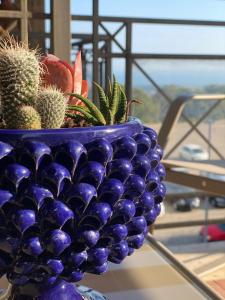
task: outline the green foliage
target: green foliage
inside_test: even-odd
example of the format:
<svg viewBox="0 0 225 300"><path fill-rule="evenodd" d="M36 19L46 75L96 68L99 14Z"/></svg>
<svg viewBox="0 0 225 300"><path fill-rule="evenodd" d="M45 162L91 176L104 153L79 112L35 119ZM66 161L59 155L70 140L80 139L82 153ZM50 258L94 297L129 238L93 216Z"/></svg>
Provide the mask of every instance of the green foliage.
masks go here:
<svg viewBox="0 0 225 300"><path fill-rule="evenodd" d="M39 113L41 117L42 128L60 128L64 121L66 109L66 100L62 93L58 90L54 88L49 87L39 92L36 105L37 110Z"/></svg>
<svg viewBox="0 0 225 300"><path fill-rule="evenodd" d="M81 113L81 115L76 114L67 113L67 117L69 117L81 121L81 116L86 122L94 125L98 125L99 124L99 120L94 117L91 113L84 108L80 106L72 105L74 106L69 106L68 109L72 111L73 110L74 110L79 113ZM100 124L103 125L105 124Z"/></svg>
<svg viewBox="0 0 225 300"><path fill-rule="evenodd" d="M106 121L103 115L96 105L86 98L81 95L72 93L70 95L75 97L83 102L86 106L88 110L88 114L98 121L99 125L105 125L106 123ZM87 111L86 109L81 107L82 106L70 106L69 109L69 111L77 111L83 115L85 116L86 115L87 117ZM71 116L71 113L70 114Z"/></svg>
<svg viewBox="0 0 225 300"><path fill-rule="evenodd" d="M115 114L115 122L117 123L121 123L125 122L126 116L126 112L128 103L126 95L124 90L122 86L119 86L119 92L118 90L119 95L118 99L119 99L118 103L118 107L121 109L117 109L116 113Z"/></svg>
<svg viewBox="0 0 225 300"><path fill-rule="evenodd" d="M135 105L132 110L132 115L140 119L145 123L156 122L159 120L160 114L160 103L144 90L137 88L133 90L133 95L134 99L140 99L142 103L142 105Z"/></svg>
<svg viewBox="0 0 225 300"><path fill-rule="evenodd" d="M100 110L102 113L107 123L111 122L110 121L109 103L109 99L106 94L102 87L96 83L94 83L98 91L99 99L99 106Z"/></svg>
<svg viewBox="0 0 225 300"><path fill-rule="evenodd" d="M99 101L99 108L92 102L88 99L80 95L74 94L68 94L73 96L82 101L85 105L85 107L77 106L69 106L66 116L75 120L80 119L80 115L82 115L83 119L90 124L97 125L109 125L118 123L122 123L126 121L126 114L128 105L127 99L125 93L122 88L116 80L114 77L112 92L106 93L101 86L95 83L98 93ZM79 113L79 117L77 117L77 113Z"/></svg>
<svg viewBox="0 0 225 300"><path fill-rule="evenodd" d="M143 105L136 105L133 109L132 115L133 115L139 118L145 123L163 122L164 119L170 105L170 104L159 92L150 90L147 93L147 88L143 87L141 88L135 88L133 91L133 98L140 99L143 103ZM169 96L172 101L180 95L185 93L202 94L225 94L225 85L210 85L200 88L195 88L172 85L167 85L162 87L165 94ZM191 101L185 106L184 113L191 121L196 122L213 104L214 106L215 101ZM221 101L221 103L215 108L203 122L208 122L208 120L217 120L225 118L225 101ZM182 116L179 121L183 121Z"/></svg>
<svg viewBox="0 0 225 300"><path fill-rule="evenodd" d="M113 84L112 95L110 99L109 97L109 107L112 115L113 121L114 123L116 112L117 114L118 109L119 97L120 97L119 90L119 85L115 78L114 77Z"/></svg>

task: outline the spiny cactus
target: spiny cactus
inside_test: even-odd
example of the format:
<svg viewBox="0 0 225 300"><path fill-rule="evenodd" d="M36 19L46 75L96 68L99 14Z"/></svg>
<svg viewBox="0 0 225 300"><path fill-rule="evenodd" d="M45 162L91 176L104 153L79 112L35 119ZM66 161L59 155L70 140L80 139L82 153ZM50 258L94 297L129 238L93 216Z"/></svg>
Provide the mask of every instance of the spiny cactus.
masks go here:
<svg viewBox="0 0 225 300"><path fill-rule="evenodd" d="M23 106L19 108L17 112L17 118L14 120L15 124L13 127L14 128L27 129L41 129L41 120L40 116L36 110L33 107L29 106Z"/></svg>
<svg viewBox="0 0 225 300"><path fill-rule="evenodd" d="M39 92L36 105L37 110L39 113L41 117L42 128L60 128L64 121L66 109L66 100L62 93L58 90L55 88L49 87Z"/></svg>
<svg viewBox="0 0 225 300"><path fill-rule="evenodd" d="M96 83L95 84L97 88L98 92L99 100L99 108L95 105L88 99L80 95L76 94L70 94L73 96L81 100L85 105L85 107L81 107L76 105L69 105L67 110L66 116L78 121L82 118L90 124L97 125L109 125L113 124L122 123L126 121L127 112L128 106L128 102L124 91L115 78L114 77L112 89L108 92L110 93L106 93L101 86ZM74 111L80 114L73 114Z"/></svg>
<svg viewBox="0 0 225 300"><path fill-rule="evenodd" d="M37 51L29 49L26 45L19 43L15 42L12 38L7 38L1 42L0 47L0 86L1 102L3 117L7 128L13 128L17 117L18 110L21 106L26 105L33 106L35 102L39 84L41 68L38 59Z"/></svg>

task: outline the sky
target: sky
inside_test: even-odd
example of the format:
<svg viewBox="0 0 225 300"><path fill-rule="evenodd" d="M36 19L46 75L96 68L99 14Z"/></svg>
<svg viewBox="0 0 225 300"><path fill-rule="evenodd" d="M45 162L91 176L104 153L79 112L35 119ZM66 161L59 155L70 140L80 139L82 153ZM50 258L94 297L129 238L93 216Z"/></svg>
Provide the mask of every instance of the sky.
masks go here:
<svg viewBox="0 0 225 300"><path fill-rule="evenodd" d="M225 0L154 0L99 0L100 12L101 15L135 16L136 17L149 17L176 18L211 19L218 20L224 20L225 16ZM85 14L91 14L92 10L92 0L85 0L81 1L75 0L71 0L72 13Z"/></svg>
<svg viewBox="0 0 225 300"><path fill-rule="evenodd" d="M210 54L225 54L225 27L195 26L153 25L149 25L135 24L133 28L132 49L133 52L154 53L169 53ZM220 20L225 21L225 0L122 0L99 0L100 15L104 15L134 17L159 18L189 19L212 20ZM190 61L143 61L139 61L145 68L147 72L151 72L152 76L158 80L163 84L177 83L181 85L190 85L194 84L199 85L214 83L222 84L225 80L225 62L214 61L214 62L205 61L190 63ZM72 14L92 15L92 0L71 0L71 10ZM71 27L73 32L78 32L91 33L92 29L91 23L73 21ZM125 65L123 60L115 60L113 63L115 73L123 80L124 68ZM143 81L142 75L136 70L134 73L134 80L138 81ZM108 23L107 27L113 33L120 24L114 24ZM121 32L117 37L120 42L124 45L124 32ZM118 53L118 49L114 44L113 50Z"/></svg>

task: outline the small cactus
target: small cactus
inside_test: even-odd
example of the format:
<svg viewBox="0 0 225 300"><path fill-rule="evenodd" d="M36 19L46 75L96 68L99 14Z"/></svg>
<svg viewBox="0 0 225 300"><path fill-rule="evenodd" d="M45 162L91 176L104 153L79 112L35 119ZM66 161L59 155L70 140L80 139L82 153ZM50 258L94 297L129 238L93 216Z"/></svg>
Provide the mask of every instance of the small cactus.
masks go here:
<svg viewBox="0 0 225 300"><path fill-rule="evenodd" d="M33 107L29 106L23 106L19 108L17 112L17 117L15 120L15 125L11 128L22 129L41 129L41 120L40 116L36 110Z"/></svg>
<svg viewBox="0 0 225 300"><path fill-rule="evenodd" d="M15 42L12 38L8 38L2 41L0 45L0 86L1 102L3 117L7 128L13 128L15 125L15 121L19 107L26 105L30 106L34 105L38 89L40 77L41 67L38 60L38 56L36 50L31 50L25 45Z"/></svg>
<svg viewBox="0 0 225 300"><path fill-rule="evenodd" d="M62 93L58 90L54 88L49 87L39 92L36 105L36 108L39 113L41 117L42 128L60 128L62 125L64 121L66 109L66 100Z"/></svg>

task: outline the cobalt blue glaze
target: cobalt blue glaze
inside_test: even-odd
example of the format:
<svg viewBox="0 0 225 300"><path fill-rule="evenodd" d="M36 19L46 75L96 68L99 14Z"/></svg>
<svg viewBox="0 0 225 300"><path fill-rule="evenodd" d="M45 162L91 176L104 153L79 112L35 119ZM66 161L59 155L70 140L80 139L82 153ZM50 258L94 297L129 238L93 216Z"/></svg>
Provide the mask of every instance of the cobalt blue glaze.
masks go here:
<svg viewBox="0 0 225 300"><path fill-rule="evenodd" d="M44 249L41 244L41 241L39 237L29 237L31 238L27 238L22 245L22 249L25 254L32 256L39 256L42 252L43 254Z"/></svg>
<svg viewBox="0 0 225 300"><path fill-rule="evenodd" d="M133 120L125 124L85 128L40 130L0 130L0 275L6 275L13 287L12 292L13 299L58 300L82 300L81 296L73 283L82 280L85 272L101 274L108 270L108 262L121 263L123 259L141 247L148 231L147 226L152 224L160 213L160 204L165 196L165 187L162 181L165 177L165 169L160 162L163 152L157 141L157 135L154 130L142 126L139 122Z"/></svg>
<svg viewBox="0 0 225 300"><path fill-rule="evenodd" d="M107 202L112 208L118 200L121 198L124 193L124 187L123 183L119 180L114 178L106 178L100 187L99 189L99 193L98 198L99 196L99 201L103 202Z"/></svg>

